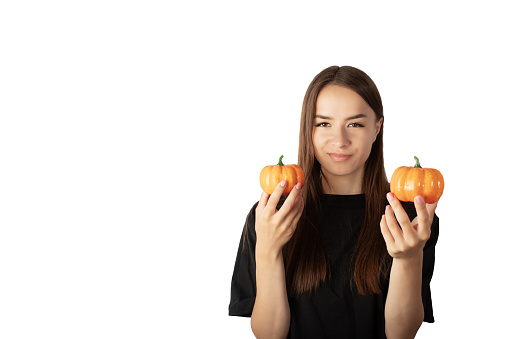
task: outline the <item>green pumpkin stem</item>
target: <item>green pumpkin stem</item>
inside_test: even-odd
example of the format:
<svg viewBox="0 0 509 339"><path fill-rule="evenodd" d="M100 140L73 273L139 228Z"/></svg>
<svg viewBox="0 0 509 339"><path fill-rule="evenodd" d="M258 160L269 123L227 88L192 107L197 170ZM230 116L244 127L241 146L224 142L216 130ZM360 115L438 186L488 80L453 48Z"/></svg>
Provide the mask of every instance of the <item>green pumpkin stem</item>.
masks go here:
<svg viewBox="0 0 509 339"><path fill-rule="evenodd" d="M282 162L283 155L281 155L279 159L279 161L277 165L280 166L284 166Z"/></svg>
<svg viewBox="0 0 509 339"><path fill-rule="evenodd" d="M422 168L420 164L420 161L419 160L415 155L414 158L416 162L415 166L413 167L416 168Z"/></svg>

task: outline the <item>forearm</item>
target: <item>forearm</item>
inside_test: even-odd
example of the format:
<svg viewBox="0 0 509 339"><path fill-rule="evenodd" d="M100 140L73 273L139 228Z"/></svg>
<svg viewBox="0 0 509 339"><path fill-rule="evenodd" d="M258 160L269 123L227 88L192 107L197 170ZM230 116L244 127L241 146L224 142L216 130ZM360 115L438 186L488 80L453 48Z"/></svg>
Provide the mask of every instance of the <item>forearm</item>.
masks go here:
<svg viewBox="0 0 509 339"><path fill-rule="evenodd" d="M253 332L257 338L286 338L289 330L290 318L290 312L286 288L285 271L282 253L275 256L270 256L262 254L256 253L256 275L257 293L253 310L251 317L251 327Z"/></svg>
<svg viewBox="0 0 509 339"><path fill-rule="evenodd" d="M422 269L423 259L422 252L419 256L407 259L394 259L391 270L389 288L385 308L385 323L386 335L388 339L401 339L414 338L424 319L424 312L421 293L422 279Z"/></svg>

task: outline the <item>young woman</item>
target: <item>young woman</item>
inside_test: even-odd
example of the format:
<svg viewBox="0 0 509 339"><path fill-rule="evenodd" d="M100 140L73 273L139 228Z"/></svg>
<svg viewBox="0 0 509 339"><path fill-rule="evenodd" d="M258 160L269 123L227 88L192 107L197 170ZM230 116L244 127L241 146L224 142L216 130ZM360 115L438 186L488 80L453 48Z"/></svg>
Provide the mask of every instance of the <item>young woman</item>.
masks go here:
<svg viewBox="0 0 509 339"><path fill-rule="evenodd" d="M430 290L430 282L434 267L434 253L438 235L438 217L434 214L437 204L427 205L420 196L413 202L401 202L390 193L383 160L383 108L381 98L376 86L369 76L357 68L332 66L322 71L314 78L305 94L301 116L298 161L305 174L305 185L297 184L288 196L281 196L286 182L282 181L272 195L264 193L248 214L238 252L232 279L229 315L250 316L252 331L259 338L414 338L423 321L434 322Z"/></svg>

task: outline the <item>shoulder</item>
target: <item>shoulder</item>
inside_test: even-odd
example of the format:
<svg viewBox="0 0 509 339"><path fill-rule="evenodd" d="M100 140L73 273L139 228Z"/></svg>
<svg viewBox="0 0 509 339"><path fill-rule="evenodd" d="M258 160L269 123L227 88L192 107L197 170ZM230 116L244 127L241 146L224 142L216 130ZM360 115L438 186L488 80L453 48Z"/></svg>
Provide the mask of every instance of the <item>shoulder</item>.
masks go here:
<svg viewBox="0 0 509 339"><path fill-rule="evenodd" d="M256 218L256 211L259 204L258 200L257 202L254 203L248 213L246 219L246 223L253 223L253 225Z"/></svg>
<svg viewBox="0 0 509 339"><path fill-rule="evenodd" d="M255 229L256 214L256 210L259 204L259 202L258 201L253 204L246 217L246 219L244 229L244 233L254 233Z"/></svg>

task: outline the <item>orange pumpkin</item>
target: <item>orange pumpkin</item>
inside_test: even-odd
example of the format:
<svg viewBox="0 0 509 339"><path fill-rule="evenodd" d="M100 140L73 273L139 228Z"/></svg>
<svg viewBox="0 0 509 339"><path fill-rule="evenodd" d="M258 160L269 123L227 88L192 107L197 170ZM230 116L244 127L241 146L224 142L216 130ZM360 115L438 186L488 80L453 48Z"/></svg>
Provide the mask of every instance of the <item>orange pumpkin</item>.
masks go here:
<svg viewBox="0 0 509 339"><path fill-rule="evenodd" d="M414 198L419 195L423 197L426 203L434 203L439 200L443 193L444 187L444 180L442 174L438 170L431 168L422 168L418 158L414 157L416 164L414 167L409 167L403 166L396 169L391 179L390 186L391 192L401 201L414 201Z"/></svg>
<svg viewBox="0 0 509 339"><path fill-rule="evenodd" d="M302 168L299 166L294 164L290 165L284 165L282 162L283 155L282 154L277 165L273 165L265 166L262 170L260 174L260 184L264 192L271 194L273 193L276 187L281 181L286 180L287 184L283 193L283 194L287 194L291 192L292 188L299 182L304 184L304 174Z"/></svg>

